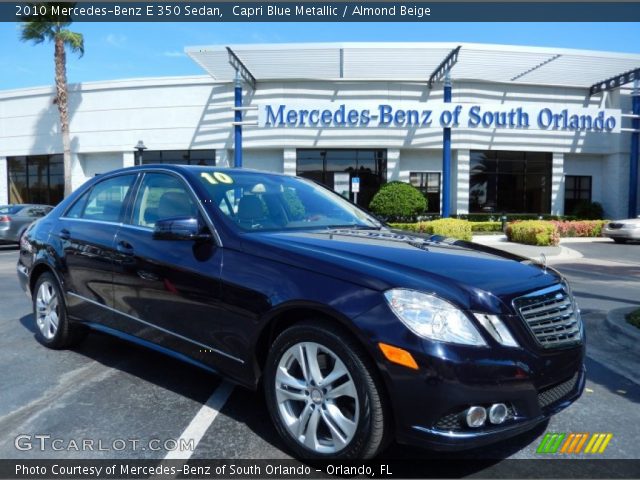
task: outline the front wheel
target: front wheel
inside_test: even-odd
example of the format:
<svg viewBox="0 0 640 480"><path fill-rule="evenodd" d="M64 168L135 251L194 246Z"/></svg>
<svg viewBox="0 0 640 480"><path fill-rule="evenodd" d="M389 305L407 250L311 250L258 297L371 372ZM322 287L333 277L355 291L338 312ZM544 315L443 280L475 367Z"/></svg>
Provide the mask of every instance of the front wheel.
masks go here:
<svg viewBox="0 0 640 480"><path fill-rule="evenodd" d="M623 238L613 238L614 242L619 244L623 244L627 242L627 239Z"/></svg>
<svg viewBox="0 0 640 480"><path fill-rule="evenodd" d="M267 405L276 428L289 447L301 458L321 459L330 458L372 458L386 443L387 422L382 389L372 364L360 345L336 328L322 322L304 322L286 330L278 336L271 349L267 362L264 381Z"/></svg>

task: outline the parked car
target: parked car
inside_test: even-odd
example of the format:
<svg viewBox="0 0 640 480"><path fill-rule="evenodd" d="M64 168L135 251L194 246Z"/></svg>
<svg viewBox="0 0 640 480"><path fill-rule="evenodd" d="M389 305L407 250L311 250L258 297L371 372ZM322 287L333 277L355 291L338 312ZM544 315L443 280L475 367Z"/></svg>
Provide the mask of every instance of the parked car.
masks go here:
<svg viewBox="0 0 640 480"><path fill-rule="evenodd" d="M640 240L640 217L633 219L618 220L605 224L603 228L602 235L606 237L611 238L617 243L625 243L630 240Z"/></svg>
<svg viewBox="0 0 640 480"><path fill-rule="evenodd" d="M52 206L31 204L17 204L13 205L0 206L0 243L19 243L20 237L31 223L49 213L53 208Z"/></svg>
<svg viewBox="0 0 640 480"><path fill-rule="evenodd" d="M148 165L113 171L90 180L24 234L17 269L20 284L32 298L38 339L49 348L64 348L81 339L87 328L110 333L219 373L247 388L262 388L276 429L294 453L303 458L369 458L381 450L391 440L438 449L463 449L494 442L530 430L580 397L585 384L583 323L568 283L557 271L505 252L463 241L392 230L349 201L310 180L256 171L190 166Z"/></svg>

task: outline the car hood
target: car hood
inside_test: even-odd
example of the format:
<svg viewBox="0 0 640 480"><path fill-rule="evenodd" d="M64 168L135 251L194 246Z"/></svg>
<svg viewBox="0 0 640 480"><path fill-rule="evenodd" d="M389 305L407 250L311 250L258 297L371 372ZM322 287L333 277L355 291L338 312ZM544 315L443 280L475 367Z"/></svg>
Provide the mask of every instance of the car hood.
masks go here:
<svg viewBox="0 0 640 480"><path fill-rule="evenodd" d="M396 230L344 230L280 232L275 233L255 232L244 235L243 247L246 252L379 290L394 288L408 288L436 293L470 310L490 307L492 311L504 311L514 297L557 283L561 278L555 271L524 258L482 245L435 236L419 235Z"/></svg>

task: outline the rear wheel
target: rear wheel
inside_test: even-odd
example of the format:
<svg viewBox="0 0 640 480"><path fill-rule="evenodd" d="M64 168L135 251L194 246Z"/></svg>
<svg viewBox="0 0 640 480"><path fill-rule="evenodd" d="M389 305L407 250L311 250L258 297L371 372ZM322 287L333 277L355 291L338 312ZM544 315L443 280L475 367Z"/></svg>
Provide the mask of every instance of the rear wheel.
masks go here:
<svg viewBox="0 0 640 480"><path fill-rule="evenodd" d="M359 344L335 328L323 322L305 322L288 329L278 336L271 349L267 362L264 381L267 405L276 428L289 447L300 457L317 459L330 458L371 458L384 446L386 439L386 418L381 387L371 364Z"/></svg>
<svg viewBox="0 0 640 480"><path fill-rule="evenodd" d="M41 343L50 348L55 349L67 348L82 339L84 333L80 326L72 325L68 320L63 296L57 280L52 274L47 272L42 274L38 279L34 288L33 307L37 330L37 336Z"/></svg>

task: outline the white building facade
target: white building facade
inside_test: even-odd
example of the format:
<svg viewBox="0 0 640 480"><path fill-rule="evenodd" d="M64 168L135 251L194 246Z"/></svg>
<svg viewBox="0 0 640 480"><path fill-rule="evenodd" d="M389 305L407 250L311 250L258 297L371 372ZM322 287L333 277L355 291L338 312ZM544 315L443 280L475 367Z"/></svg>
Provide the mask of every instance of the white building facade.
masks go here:
<svg viewBox="0 0 640 480"><path fill-rule="evenodd" d="M462 45L458 62L452 69L452 113L458 105L462 113L457 124L451 123L452 139L451 209L453 214L484 213L570 214L580 201L600 202L609 218L625 217L628 208L630 139L624 115L631 110L631 89L620 89L589 96L589 85L640 65L640 55L514 47ZM397 180L414 184L428 196L430 212L437 213L441 207L443 140L441 113L444 107L442 82L428 86L429 76L455 44L326 44L310 45L237 46L232 50L256 79L255 87L243 82L244 122L242 150L243 167L311 177L337 189L350 187L350 178L361 177L360 205L366 205L381 183ZM141 163L171 162L234 166L234 71L225 48L189 48L186 52L206 70L206 76L150 78L87 83L69 86L73 188L96 175L140 161L134 147L141 139L146 147ZM0 91L0 204L27 202L57 203L62 197L62 147L53 87ZM510 124L501 124L498 116L485 124L469 114L472 106L479 106L481 112L531 112L526 125L512 113ZM583 124L552 123L541 127L539 115L561 115L565 110ZM385 123L383 114L403 110L404 116ZM594 124L600 111L609 125ZM425 111L431 111L431 124L426 126ZM363 122L362 111L368 110L368 122ZM322 111L331 113L322 122Z"/></svg>

